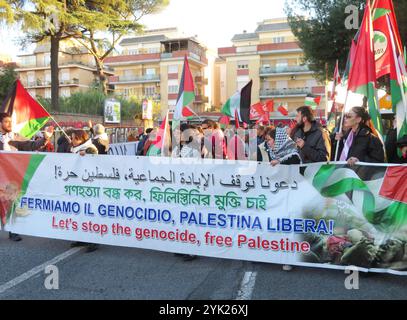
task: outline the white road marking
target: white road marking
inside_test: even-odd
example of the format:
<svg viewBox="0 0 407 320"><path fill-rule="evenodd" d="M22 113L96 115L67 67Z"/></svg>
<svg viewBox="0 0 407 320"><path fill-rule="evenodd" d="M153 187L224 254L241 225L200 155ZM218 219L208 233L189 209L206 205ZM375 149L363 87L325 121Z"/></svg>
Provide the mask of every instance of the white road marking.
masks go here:
<svg viewBox="0 0 407 320"><path fill-rule="evenodd" d="M38 266L28 271L6 283L0 286L0 295L6 291L14 287L44 271L46 267L50 265L54 265L64 260L77 253L84 248L79 247L77 248L73 248Z"/></svg>
<svg viewBox="0 0 407 320"><path fill-rule="evenodd" d="M253 292L255 285L257 274L257 272L246 272L242 280L241 284L236 300L251 300Z"/></svg>

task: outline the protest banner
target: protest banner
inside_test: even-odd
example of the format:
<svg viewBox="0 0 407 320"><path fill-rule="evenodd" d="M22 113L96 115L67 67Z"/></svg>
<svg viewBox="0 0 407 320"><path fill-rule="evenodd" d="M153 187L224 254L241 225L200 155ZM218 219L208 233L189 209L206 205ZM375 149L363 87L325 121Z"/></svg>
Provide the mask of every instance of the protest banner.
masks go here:
<svg viewBox="0 0 407 320"><path fill-rule="evenodd" d="M361 164L352 168L343 163L284 166L273 167L255 162L214 160L135 157L96 156L81 156L66 154L0 153L0 196L1 220L5 230L32 236L70 240L221 258L323 268L344 269L351 264L371 271L407 275L407 166Z"/></svg>

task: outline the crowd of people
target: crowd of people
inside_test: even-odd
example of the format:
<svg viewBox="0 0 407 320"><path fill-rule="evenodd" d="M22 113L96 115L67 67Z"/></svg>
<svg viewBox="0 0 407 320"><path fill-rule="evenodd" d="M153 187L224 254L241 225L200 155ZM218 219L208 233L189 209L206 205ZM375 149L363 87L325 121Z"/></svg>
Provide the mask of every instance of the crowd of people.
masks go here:
<svg viewBox="0 0 407 320"><path fill-rule="evenodd" d="M344 117L342 132L329 133L316 119L313 111L310 107L302 106L297 109L296 123L294 127L253 125L244 135L237 135L235 129L222 129L217 122L210 120L204 120L200 125L182 123L171 133L172 141L168 151L169 157L219 159L238 160L242 159L270 163L272 166L337 161L345 161L352 167L359 162L374 163L407 163L407 135L397 140L396 122L387 134L386 144L383 143L372 124L369 114L364 107L353 107ZM107 155L109 150L109 138L103 125L89 123L90 132L85 130L66 129L62 136L58 139L56 149L51 142L51 137L53 133L53 127L49 127L43 132L39 133L31 140L27 140L13 132L11 115L2 113L0 117L0 151L31 151L69 153L84 155L89 154ZM133 141L138 141L137 156L148 156L150 147L156 142L159 129L147 129L141 136L133 137ZM97 249L97 245L75 242L73 246L87 246L88 253ZM9 238L13 241L21 241L21 236L10 233ZM192 260L195 256L183 256L187 260Z"/></svg>

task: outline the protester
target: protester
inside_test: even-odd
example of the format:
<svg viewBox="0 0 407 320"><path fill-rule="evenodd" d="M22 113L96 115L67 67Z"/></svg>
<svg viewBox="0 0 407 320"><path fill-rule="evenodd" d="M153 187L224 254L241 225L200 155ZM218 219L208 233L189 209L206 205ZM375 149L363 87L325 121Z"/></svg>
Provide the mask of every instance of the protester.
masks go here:
<svg viewBox="0 0 407 320"><path fill-rule="evenodd" d="M72 134L72 146L71 153L78 154L82 156L86 154L94 154L92 155L98 154L98 150L95 145L94 146L91 140L85 130L74 130ZM85 246L88 253L92 252L98 249L98 244L85 243L81 242L75 242L71 244L71 247L76 247Z"/></svg>
<svg viewBox="0 0 407 320"><path fill-rule="evenodd" d="M397 123L396 119L394 119L392 128L390 128L387 134L387 136L385 144L386 153L387 157L387 161L390 163L399 163L400 160L398 156L397 139Z"/></svg>
<svg viewBox="0 0 407 320"><path fill-rule="evenodd" d="M266 129L264 126L259 126L257 129L257 144L258 146L264 142L265 141L265 137Z"/></svg>
<svg viewBox="0 0 407 320"><path fill-rule="evenodd" d="M282 127L278 127L269 131L267 139L269 148L268 149L268 153L272 166L275 166L280 164L285 165L297 164L301 164L301 158L299 154L298 150L294 141L288 136L286 128Z"/></svg>
<svg viewBox="0 0 407 320"><path fill-rule="evenodd" d="M23 137L16 133L13 133L12 124L12 120L11 116L6 113L0 113L0 151L37 151L48 143L54 131L54 127L48 127L44 134L43 138L35 141L29 140ZM21 241L22 239L18 234L9 233L9 239L12 241ZM0 210L4 210L5 206L1 205Z"/></svg>
<svg viewBox="0 0 407 320"><path fill-rule="evenodd" d="M147 141L149 141L149 139L150 135L153 130L154 129L150 128L146 130L146 132L141 135L139 139L139 143L137 147L137 155L140 156L144 156L144 147Z"/></svg>
<svg viewBox="0 0 407 320"><path fill-rule="evenodd" d="M98 154L101 155L107 155L109 150L109 138L106 132L105 133L105 128L102 124L98 124L93 127L91 121L89 121L90 132L91 132L93 136L92 138L92 142L96 147L98 150Z"/></svg>
<svg viewBox="0 0 407 320"><path fill-rule="evenodd" d="M297 127L293 130L293 134L292 138L300 151L300 155L303 163L328 162L330 158L331 151L331 147L328 134L315 119L311 107L307 106L304 106L297 109L297 115L296 119L297 123Z"/></svg>
<svg viewBox="0 0 407 320"><path fill-rule="evenodd" d="M378 163L383 163L385 160L384 149L381 140L375 135L376 131L373 126L370 116L366 109L362 107L354 107L345 117L344 126L350 128L344 136L342 133L337 134L336 140L340 141L339 150L339 161L347 161L349 165L354 166L357 162Z"/></svg>
<svg viewBox="0 0 407 320"><path fill-rule="evenodd" d="M64 131L66 132L61 134L57 141L57 153L70 153L71 151L72 146L71 143L71 138L72 132L75 130L72 128L68 128L68 129Z"/></svg>
<svg viewBox="0 0 407 320"><path fill-rule="evenodd" d="M54 146L50 140L48 140L45 145L39 148L38 151L40 152L44 152L51 153L55 152L55 150ZM34 136L34 140L37 141L43 139L44 137L42 133L43 132L39 132Z"/></svg>
<svg viewBox="0 0 407 320"><path fill-rule="evenodd" d="M265 162L270 163L270 159L269 150L271 147L271 140L272 138L270 132L274 129L272 128L265 128L264 133L264 141L258 145L258 147L257 158L258 162Z"/></svg>
<svg viewBox="0 0 407 320"><path fill-rule="evenodd" d="M204 143L209 152L206 157L213 159L227 159L227 148L224 134L222 130L221 130L216 122L211 120L204 120L201 127L205 134L205 139Z"/></svg>

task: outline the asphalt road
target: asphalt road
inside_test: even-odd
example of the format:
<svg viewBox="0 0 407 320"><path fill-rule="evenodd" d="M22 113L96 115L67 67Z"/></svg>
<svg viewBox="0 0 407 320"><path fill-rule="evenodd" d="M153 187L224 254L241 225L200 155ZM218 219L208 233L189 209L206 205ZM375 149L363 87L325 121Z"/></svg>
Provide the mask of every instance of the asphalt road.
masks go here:
<svg viewBox="0 0 407 320"><path fill-rule="evenodd" d="M144 250L104 246L92 253L85 253L83 248L56 262L59 274L59 290L46 290L44 283L47 276L43 267L35 272L35 268L70 250L69 242L31 237L24 237L22 242L17 243L9 241L6 233L0 231L0 300L17 299L55 299L59 300L82 299L195 300L224 300L245 299L264 300L297 299L325 299L332 300L355 299L359 300L370 299L407 299L407 277L377 274L366 275L360 274L358 290L347 290L344 283L347 275L341 271L297 267L290 272L285 272L277 265L200 257L193 262L185 262L179 257L166 253Z"/></svg>

